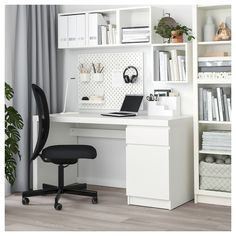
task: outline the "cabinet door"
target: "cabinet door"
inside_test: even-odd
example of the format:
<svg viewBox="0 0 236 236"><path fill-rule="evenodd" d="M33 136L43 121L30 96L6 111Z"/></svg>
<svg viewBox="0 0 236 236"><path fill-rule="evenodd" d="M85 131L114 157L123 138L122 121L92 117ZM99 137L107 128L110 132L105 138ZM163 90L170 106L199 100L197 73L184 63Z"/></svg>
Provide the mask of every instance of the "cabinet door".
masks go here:
<svg viewBox="0 0 236 236"><path fill-rule="evenodd" d="M144 145L126 145L126 181L127 195L131 196L169 200L169 148L167 147L150 146Z"/></svg>
<svg viewBox="0 0 236 236"><path fill-rule="evenodd" d="M67 48L68 46L68 17L66 16L58 16L58 48Z"/></svg>

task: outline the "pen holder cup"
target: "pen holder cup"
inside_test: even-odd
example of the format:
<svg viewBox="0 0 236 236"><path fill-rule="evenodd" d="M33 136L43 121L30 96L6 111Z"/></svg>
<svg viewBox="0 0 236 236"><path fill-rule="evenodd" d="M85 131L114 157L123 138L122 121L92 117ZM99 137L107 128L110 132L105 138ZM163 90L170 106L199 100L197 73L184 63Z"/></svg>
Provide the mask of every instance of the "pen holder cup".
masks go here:
<svg viewBox="0 0 236 236"><path fill-rule="evenodd" d="M174 97L159 97L158 101L152 101L148 102L148 115L153 116L179 116L180 114L180 96L176 97L172 96Z"/></svg>
<svg viewBox="0 0 236 236"><path fill-rule="evenodd" d="M90 74L88 73L80 73L79 77L81 82L89 82L90 80Z"/></svg>
<svg viewBox="0 0 236 236"><path fill-rule="evenodd" d="M96 82L103 82L104 78L104 77L103 73L96 73L92 74L92 80Z"/></svg>

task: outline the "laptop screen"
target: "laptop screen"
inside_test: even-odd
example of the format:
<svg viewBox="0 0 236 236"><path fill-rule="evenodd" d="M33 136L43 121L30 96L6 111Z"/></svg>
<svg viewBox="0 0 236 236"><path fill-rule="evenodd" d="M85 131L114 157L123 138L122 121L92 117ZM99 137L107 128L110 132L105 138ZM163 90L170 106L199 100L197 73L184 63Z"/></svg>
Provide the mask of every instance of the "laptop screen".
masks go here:
<svg viewBox="0 0 236 236"><path fill-rule="evenodd" d="M138 112L139 109L142 101L143 97L142 95L126 95L124 100L120 111L134 112Z"/></svg>

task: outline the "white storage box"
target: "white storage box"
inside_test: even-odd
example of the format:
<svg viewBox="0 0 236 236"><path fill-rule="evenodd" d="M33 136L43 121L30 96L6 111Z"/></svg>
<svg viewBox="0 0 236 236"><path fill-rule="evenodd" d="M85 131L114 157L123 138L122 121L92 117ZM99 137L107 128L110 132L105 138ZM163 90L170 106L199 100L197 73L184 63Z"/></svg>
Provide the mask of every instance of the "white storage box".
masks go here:
<svg viewBox="0 0 236 236"><path fill-rule="evenodd" d="M200 163L200 189L206 190L210 190L221 191L231 192L231 165L229 164L223 164L209 163L202 161Z"/></svg>
<svg viewBox="0 0 236 236"><path fill-rule="evenodd" d="M179 96L177 97L159 97L158 101L152 101L148 102L148 115L161 116L179 116L180 114L180 98Z"/></svg>

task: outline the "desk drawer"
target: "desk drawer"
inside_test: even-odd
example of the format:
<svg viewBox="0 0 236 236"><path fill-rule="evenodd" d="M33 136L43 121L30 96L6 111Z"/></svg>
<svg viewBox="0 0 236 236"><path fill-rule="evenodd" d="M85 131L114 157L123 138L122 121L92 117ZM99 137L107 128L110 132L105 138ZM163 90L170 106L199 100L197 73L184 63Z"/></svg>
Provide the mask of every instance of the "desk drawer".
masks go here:
<svg viewBox="0 0 236 236"><path fill-rule="evenodd" d="M137 144L156 145L161 145L168 146L169 144L169 128L167 127L143 127L135 126L131 126L126 128L126 143L129 144Z"/></svg>

